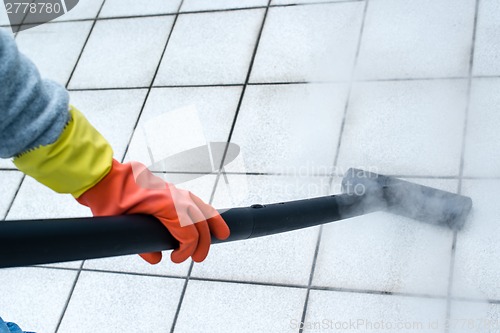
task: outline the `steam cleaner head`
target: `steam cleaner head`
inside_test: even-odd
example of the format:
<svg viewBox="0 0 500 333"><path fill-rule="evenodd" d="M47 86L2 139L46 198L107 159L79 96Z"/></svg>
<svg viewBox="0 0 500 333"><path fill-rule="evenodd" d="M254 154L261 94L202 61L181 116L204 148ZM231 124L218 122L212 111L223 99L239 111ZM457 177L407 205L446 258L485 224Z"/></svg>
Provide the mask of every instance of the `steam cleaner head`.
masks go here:
<svg viewBox="0 0 500 333"><path fill-rule="evenodd" d="M429 223L440 225L446 225L455 230L461 229L472 207L472 201L469 197L409 182L399 179L357 169L349 169L342 181L342 188L345 193L363 197L355 208L365 211L371 211L384 209L396 214Z"/></svg>

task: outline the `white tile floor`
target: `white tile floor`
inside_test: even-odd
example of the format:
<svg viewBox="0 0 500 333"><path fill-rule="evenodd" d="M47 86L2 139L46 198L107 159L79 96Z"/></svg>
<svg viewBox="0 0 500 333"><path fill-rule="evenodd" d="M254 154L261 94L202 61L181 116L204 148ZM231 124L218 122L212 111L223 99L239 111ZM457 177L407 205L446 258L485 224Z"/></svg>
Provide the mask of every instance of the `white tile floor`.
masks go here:
<svg viewBox="0 0 500 333"><path fill-rule="evenodd" d="M281 235L214 246L205 263L176 265L166 261L151 267L136 256L72 262L46 266L0 270L0 315L30 331L55 333L108 332L332 332L354 321L359 326L343 328L351 333L373 324L371 332L409 332L396 325L419 325L418 332L500 332L500 318L498 201L500 184L499 134L500 80L500 41L498 35L500 8L496 0L272 0L218 1L189 0L149 1L89 0L81 3L57 21L17 34L18 47L38 65L43 75L69 86L71 100L111 142L119 159L135 156L128 147L136 132L160 119L174 119L172 124L159 124L159 133L177 133L174 139L155 141L151 146L158 151L213 141L230 141L241 149L237 158L225 166L226 177L198 174L168 174L160 176L192 179L177 186L187 188L218 208L298 199L340 192L338 175L355 166L406 177L411 181L471 196L475 207L463 230L454 235L453 231L385 213L379 213ZM70 196L58 195L13 169L12 162L0 160L0 219L16 219L90 216L90 210L77 204ZM191 122L171 116L180 109ZM0 26L8 23L4 10L0 7ZM375 327L383 322L393 327Z"/></svg>

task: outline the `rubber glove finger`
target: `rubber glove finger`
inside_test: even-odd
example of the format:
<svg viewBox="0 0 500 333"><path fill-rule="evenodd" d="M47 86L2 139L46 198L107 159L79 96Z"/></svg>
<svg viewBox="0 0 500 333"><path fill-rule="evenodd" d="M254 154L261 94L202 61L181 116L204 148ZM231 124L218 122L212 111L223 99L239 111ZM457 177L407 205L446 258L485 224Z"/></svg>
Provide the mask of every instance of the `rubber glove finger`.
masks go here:
<svg viewBox="0 0 500 333"><path fill-rule="evenodd" d="M221 216L217 215L207 220L208 225L212 234L218 239L223 240L227 239L230 235L230 230L228 226Z"/></svg>
<svg viewBox="0 0 500 333"><path fill-rule="evenodd" d="M194 226L197 228L199 237L197 246L195 251L192 256L194 262L201 262L207 257L209 250L211 242L210 230L207 223L204 218L204 216L201 211L197 207L193 205L188 208L188 212L192 220L197 221Z"/></svg>
<svg viewBox="0 0 500 333"><path fill-rule="evenodd" d="M150 253L145 253L139 254L141 258L148 262L149 264L154 265L159 263L162 259L162 253L160 252L152 252Z"/></svg>
<svg viewBox="0 0 500 333"><path fill-rule="evenodd" d="M210 231L217 239L223 240L228 238L230 234L230 230L226 223L214 207L205 203L205 202L195 195L190 193L191 198L193 201L201 211L207 220Z"/></svg>
<svg viewBox="0 0 500 333"><path fill-rule="evenodd" d="M191 257L195 251L197 246L199 237L197 228L193 224L181 227L179 225L179 221L172 221L170 220L165 224L173 237L179 241L179 248L175 249L171 254L171 260L175 263L181 263Z"/></svg>

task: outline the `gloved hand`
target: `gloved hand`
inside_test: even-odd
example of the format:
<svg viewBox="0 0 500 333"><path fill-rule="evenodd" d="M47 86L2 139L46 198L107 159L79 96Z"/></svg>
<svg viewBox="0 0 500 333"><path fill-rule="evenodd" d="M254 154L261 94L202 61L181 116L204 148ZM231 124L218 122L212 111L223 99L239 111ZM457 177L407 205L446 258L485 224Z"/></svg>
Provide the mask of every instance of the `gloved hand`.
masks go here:
<svg viewBox="0 0 500 333"><path fill-rule="evenodd" d="M172 252L171 259L178 264L190 257L197 262L204 260L208 253L211 240L210 233L221 240L229 237L229 228L215 209L188 191L181 190L155 176L142 164L136 162L122 164L113 159L113 152L109 144L78 110L70 108L71 119L56 142L21 154L13 160L18 169L59 193L71 193L80 203L89 207L95 216L142 213L156 216L180 243L180 247ZM161 260L161 253L141 254L141 257L153 265Z"/></svg>
<svg viewBox="0 0 500 333"><path fill-rule="evenodd" d="M34 333L32 332L24 332L17 324L9 322L4 322L2 318L0 316L0 333Z"/></svg>
<svg viewBox="0 0 500 333"><path fill-rule="evenodd" d="M204 260L208 253L211 241L211 234L220 239L226 239L229 235L229 228L215 209L190 192L179 189L154 175L143 165L137 162L122 164L113 159L113 165L107 176L77 199L80 203L89 207L95 216L104 216L141 213L152 215L159 219L168 230L180 242L180 247L171 253L171 260L176 263L180 263L191 257L196 263ZM142 258L152 264L158 263L162 257L161 252L141 254Z"/></svg>

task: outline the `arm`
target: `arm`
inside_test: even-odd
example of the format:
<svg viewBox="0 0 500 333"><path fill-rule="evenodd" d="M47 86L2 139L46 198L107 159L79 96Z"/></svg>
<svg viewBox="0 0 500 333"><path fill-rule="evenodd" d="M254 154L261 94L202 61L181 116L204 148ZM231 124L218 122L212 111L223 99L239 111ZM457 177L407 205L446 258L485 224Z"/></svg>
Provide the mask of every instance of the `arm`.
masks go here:
<svg viewBox="0 0 500 333"><path fill-rule="evenodd" d="M53 82L41 79L36 67L26 57L19 53L13 38L4 29L0 29L0 80L1 84L0 95L0 158L9 158L38 146L53 143L58 138L69 119L68 110L69 97L67 91L62 87Z"/></svg>

